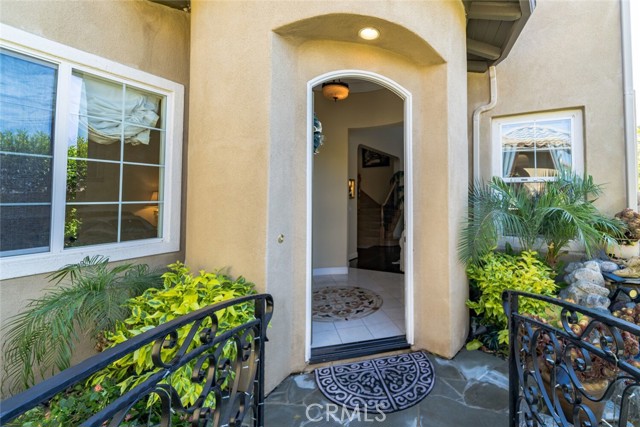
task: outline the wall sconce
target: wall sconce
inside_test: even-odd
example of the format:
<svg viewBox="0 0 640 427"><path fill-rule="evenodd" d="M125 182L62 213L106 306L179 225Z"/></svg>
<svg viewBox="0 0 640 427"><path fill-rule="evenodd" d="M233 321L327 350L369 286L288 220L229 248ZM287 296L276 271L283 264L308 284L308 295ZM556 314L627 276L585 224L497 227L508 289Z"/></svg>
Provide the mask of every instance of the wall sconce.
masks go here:
<svg viewBox="0 0 640 427"><path fill-rule="evenodd" d="M355 180L353 179L349 179L348 182L348 192L350 200L355 198L356 189Z"/></svg>
<svg viewBox="0 0 640 427"><path fill-rule="evenodd" d="M324 83L322 85L322 93L327 99L331 99L335 102L338 100L343 100L347 98L349 94L349 86L347 83L336 81Z"/></svg>

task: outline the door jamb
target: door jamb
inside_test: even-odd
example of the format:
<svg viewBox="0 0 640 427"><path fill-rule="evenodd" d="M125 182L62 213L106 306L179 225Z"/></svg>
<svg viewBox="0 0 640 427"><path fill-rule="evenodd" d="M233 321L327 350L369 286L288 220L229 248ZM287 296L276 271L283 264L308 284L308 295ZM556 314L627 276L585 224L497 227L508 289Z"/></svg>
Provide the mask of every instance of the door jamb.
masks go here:
<svg viewBox="0 0 640 427"><path fill-rule="evenodd" d="M313 219L312 215L313 199L313 99L313 87L325 81L342 78L357 78L370 81L378 84L393 92L404 101L404 119L405 191L405 229L409 231L405 235L406 240L404 248L405 268L405 328L407 341L411 346L414 342L414 309L413 228L413 193L412 116L412 94L396 82L382 75L368 71L351 69L332 71L318 76L307 82L307 142L306 207L307 211L306 220L306 269L305 273L306 281L305 286L306 308L305 331L305 360L308 364L311 357L311 327L312 259L312 247Z"/></svg>

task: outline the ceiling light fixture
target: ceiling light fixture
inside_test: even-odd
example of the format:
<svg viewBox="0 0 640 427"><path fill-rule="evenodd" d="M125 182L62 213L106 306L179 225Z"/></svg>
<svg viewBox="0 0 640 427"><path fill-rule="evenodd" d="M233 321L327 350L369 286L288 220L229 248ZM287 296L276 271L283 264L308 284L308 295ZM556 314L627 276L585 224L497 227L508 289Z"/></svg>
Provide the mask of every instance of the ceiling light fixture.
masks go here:
<svg viewBox="0 0 640 427"><path fill-rule="evenodd" d="M348 97L349 93L349 85L346 83L338 81L331 81L333 82L322 83L322 93L327 99L331 99L335 102L338 100L342 100Z"/></svg>
<svg viewBox="0 0 640 427"><path fill-rule="evenodd" d="M359 30L359 37L360 37L365 40L374 40L378 38L380 34L380 33L376 28L370 27L366 27Z"/></svg>

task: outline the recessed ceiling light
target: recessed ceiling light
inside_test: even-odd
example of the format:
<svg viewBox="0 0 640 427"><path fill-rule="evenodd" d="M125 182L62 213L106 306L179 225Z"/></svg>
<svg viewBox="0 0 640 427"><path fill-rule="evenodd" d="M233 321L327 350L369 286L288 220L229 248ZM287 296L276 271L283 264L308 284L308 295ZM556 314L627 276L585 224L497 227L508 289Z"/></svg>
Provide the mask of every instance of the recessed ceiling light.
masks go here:
<svg viewBox="0 0 640 427"><path fill-rule="evenodd" d="M372 27L365 27L360 30L358 34L362 39L369 40L374 40L378 38L380 34L380 32L376 29Z"/></svg>

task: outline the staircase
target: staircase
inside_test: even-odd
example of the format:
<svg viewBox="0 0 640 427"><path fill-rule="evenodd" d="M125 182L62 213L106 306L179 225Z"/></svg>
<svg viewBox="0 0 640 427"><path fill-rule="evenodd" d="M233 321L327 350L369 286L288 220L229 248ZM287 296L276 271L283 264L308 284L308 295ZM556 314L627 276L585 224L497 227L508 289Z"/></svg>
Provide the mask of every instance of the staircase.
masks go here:
<svg viewBox="0 0 640 427"><path fill-rule="evenodd" d="M400 208L387 204L383 210L381 205L373 199L365 192L361 189L358 201L358 248L366 248L374 246L398 246L399 240L393 236L393 232L402 216L403 212L402 207Z"/></svg>

